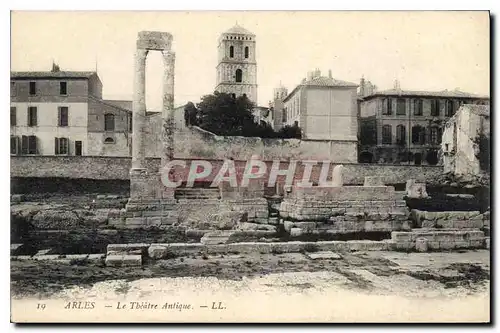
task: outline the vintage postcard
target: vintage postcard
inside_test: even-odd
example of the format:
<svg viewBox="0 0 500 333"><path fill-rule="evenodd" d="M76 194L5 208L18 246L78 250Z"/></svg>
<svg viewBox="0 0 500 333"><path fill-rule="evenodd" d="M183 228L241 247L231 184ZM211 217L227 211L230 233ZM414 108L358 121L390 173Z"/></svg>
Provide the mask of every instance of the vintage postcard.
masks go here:
<svg viewBox="0 0 500 333"><path fill-rule="evenodd" d="M486 11L115 11L11 11L10 132L10 207L11 321L17 323L113 322L118 323L239 323L243 322L318 323L490 323L490 13Z"/></svg>

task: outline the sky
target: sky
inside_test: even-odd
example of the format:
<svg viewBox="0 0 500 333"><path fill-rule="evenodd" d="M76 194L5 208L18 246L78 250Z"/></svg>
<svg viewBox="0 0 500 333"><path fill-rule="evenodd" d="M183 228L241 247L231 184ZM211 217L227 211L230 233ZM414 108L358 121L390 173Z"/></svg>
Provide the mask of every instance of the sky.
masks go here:
<svg viewBox="0 0 500 333"><path fill-rule="evenodd" d="M490 85L489 13L485 12L450 11L444 12L387 12L367 11L363 12L319 11L204 11L193 12L143 11L119 11L26 12L14 11L11 15L11 71L46 71L51 69L53 60L64 70L92 71L96 68L103 84L103 98L132 100L135 44L138 31L151 30L170 32L173 36L173 49L176 53L175 84L175 105L182 105L188 101L198 102L203 95L212 93L216 84L217 42L219 35L237 23L256 35L258 105L267 106L272 97L272 90L281 83L291 91L312 70L319 68L324 76L331 70L335 79L359 83L362 76L377 86L379 90L391 89L397 79L404 90L452 90L457 88L466 92L489 95ZM160 52L150 52L147 59L146 80L147 110L161 110L161 97L163 65Z"/></svg>

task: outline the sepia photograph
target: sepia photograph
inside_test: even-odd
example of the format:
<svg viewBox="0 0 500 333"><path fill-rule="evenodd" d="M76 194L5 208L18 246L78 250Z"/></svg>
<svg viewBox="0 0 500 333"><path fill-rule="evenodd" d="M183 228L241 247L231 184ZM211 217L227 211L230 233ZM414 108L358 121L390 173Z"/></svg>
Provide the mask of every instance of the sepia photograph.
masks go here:
<svg viewBox="0 0 500 333"><path fill-rule="evenodd" d="M10 11L10 320L16 323L490 323L490 277L491 145L490 126L490 11L471 11L41 11L14 10Z"/></svg>

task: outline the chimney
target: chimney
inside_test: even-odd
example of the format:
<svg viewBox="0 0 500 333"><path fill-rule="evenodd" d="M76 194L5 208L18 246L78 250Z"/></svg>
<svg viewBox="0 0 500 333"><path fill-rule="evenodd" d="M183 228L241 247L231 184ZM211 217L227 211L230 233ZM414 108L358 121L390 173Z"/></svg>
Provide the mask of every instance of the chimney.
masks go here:
<svg viewBox="0 0 500 333"><path fill-rule="evenodd" d="M328 76L331 80L332 78L332 72L330 68L328 72Z"/></svg>
<svg viewBox="0 0 500 333"><path fill-rule="evenodd" d="M322 76L321 75L321 71L317 68L316 67L315 74L315 78Z"/></svg>
<svg viewBox="0 0 500 333"><path fill-rule="evenodd" d="M394 82L394 89L397 90L401 90L400 85L399 79L398 81L397 78Z"/></svg>
<svg viewBox="0 0 500 333"><path fill-rule="evenodd" d="M360 81L360 90L359 92L360 96L364 97L365 95L365 80L363 75Z"/></svg>
<svg viewBox="0 0 500 333"><path fill-rule="evenodd" d="M307 81L311 81L313 79L314 75L315 74L311 71L309 71L307 75Z"/></svg>

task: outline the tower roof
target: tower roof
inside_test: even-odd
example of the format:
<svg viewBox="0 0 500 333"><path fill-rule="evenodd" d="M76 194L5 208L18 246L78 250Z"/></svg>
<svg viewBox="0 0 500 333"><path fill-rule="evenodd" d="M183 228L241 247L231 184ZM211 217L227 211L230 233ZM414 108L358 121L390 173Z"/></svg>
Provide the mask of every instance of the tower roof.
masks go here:
<svg viewBox="0 0 500 333"><path fill-rule="evenodd" d="M223 33L228 34L237 34L246 35L255 36L253 33L242 27L236 23L233 27Z"/></svg>

